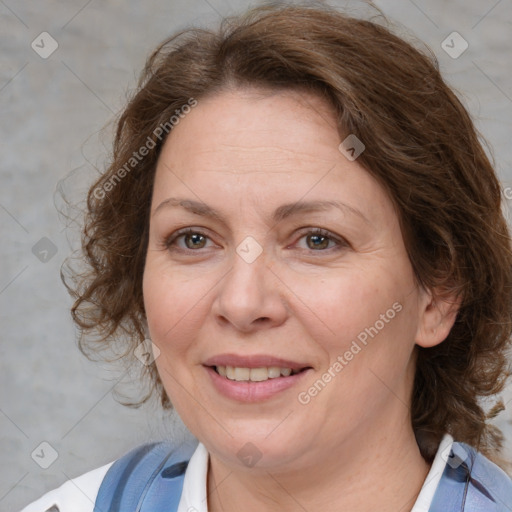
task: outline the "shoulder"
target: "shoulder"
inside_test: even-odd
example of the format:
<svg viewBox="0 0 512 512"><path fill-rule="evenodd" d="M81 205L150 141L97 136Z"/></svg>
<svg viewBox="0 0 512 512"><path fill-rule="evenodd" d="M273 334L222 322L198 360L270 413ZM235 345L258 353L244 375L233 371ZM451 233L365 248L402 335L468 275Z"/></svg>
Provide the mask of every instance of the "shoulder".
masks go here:
<svg viewBox="0 0 512 512"><path fill-rule="evenodd" d="M474 448L462 442L454 442L446 461L446 466L443 474L431 508L432 512L451 510L460 510L461 503L467 512L507 512L512 501L512 480L503 470Z"/></svg>
<svg viewBox="0 0 512 512"><path fill-rule="evenodd" d="M168 441L163 441L139 446L115 462L108 471L102 483L96 499L98 510L111 510L113 505L119 510L142 510L177 510L183 488L184 476L192 455L196 448L197 442L181 444Z"/></svg>
<svg viewBox="0 0 512 512"><path fill-rule="evenodd" d="M476 500L483 501L484 497L495 507L487 510L506 511L512 503L512 480L508 474L478 451L474 448L462 443L453 443L456 445L455 449L466 450L469 455L466 460L470 477L470 488ZM461 450L461 457L465 453Z"/></svg>
<svg viewBox="0 0 512 512"><path fill-rule="evenodd" d="M179 501L185 470L198 442L181 444L168 441L144 444L139 446L115 461L66 482L60 487L46 494L36 501L24 508L21 512L93 512L97 503L102 505L101 510L109 510L108 504L115 500L121 504L120 510L123 510L123 504L132 504L135 496L142 497L152 503L163 497Z"/></svg>
<svg viewBox="0 0 512 512"><path fill-rule="evenodd" d="M56 512L57 508L60 512L93 512L95 502L100 485L112 464L110 463L66 482L58 488L49 492L36 501L24 508L21 512Z"/></svg>

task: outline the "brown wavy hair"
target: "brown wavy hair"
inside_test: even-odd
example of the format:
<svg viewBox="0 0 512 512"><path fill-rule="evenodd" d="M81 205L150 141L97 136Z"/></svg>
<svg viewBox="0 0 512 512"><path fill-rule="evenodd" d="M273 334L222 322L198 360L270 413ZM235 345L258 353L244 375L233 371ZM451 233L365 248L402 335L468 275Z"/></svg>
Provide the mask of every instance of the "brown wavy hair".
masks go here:
<svg viewBox="0 0 512 512"><path fill-rule="evenodd" d="M357 161L383 186L394 203L409 256L418 284L437 293L441 290L461 298L461 305L452 331L443 343L431 348L418 348L417 368L411 400L412 423L423 457L432 461L443 433L448 432L457 440L469 443L496 461L502 442L502 433L489 423L480 399L500 393L509 374L507 354L511 332L511 247L507 224L501 212L501 187L467 111L440 75L436 58L427 48L406 42L381 22L354 18L327 7L264 6L223 22L219 30L188 29L164 41L148 59L135 92L118 120L110 165L89 191L82 243L88 270L63 278L76 300L71 312L81 331L80 348L89 355L115 345L128 357L145 337L142 279L148 240L149 213L156 163L166 135L178 121L187 104L226 89L249 86L277 90L296 89L315 93L329 102L337 116L340 137L355 133L367 148ZM154 365L147 366L152 389L161 395L163 407L171 407Z"/></svg>

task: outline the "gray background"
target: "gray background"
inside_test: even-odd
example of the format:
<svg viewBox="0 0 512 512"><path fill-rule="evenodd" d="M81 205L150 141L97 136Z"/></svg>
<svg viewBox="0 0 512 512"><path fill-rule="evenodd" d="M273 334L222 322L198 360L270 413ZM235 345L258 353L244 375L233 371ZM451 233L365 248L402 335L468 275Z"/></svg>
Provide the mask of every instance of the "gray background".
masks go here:
<svg viewBox="0 0 512 512"><path fill-rule="evenodd" d="M116 403L113 392L130 392L130 385L115 385L123 372L108 365L88 362L77 350L69 309L71 302L59 278L60 265L76 244L76 226L57 212L64 206L56 190L64 190L71 201L81 199L108 151L111 127L99 133L122 107L150 50L162 39L185 25L214 25L222 17L258 3L239 0L153 0L142 2L131 0L29 1L0 0L0 168L1 176L0 199L1 266L0 271L0 380L0 423L2 460L0 467L0 511L14 511L68 479L110 461L137 444L172 431L185 436L178 420L162 414L155 403L134 411ZM375 2L390 17L403 25L401 32L414 35L431 46L439 59L445 78L457 89L494 151L497 170L505 187L512 185L512 148L510 142L512 118L512 0L431 1L394 0ZM452 31L458 31L470 46L457 60L450 57L440 45ZM58 49L45 60L31 48L31 42L45 30L58 42ZM40 468L30 455L45 440L58 452L58 459L47 469ZM512 386L503 394L509 408L495 422L506 431L508 456L512 455ZM358 13L362 4L353 1L331 3ZM45 457L52 455L47 447Z"/></svg>

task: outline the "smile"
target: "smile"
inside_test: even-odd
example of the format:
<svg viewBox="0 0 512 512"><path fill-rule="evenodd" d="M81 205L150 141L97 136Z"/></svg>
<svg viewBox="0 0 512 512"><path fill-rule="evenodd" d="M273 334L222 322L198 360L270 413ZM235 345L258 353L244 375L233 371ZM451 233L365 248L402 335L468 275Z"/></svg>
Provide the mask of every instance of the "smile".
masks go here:
<svg viewBox="0 0 512 512"><path fill-rule="evenodd" d="M288 367L272 366L266 367L262 366L252 368L222 365L204 366L215 390L221 395L232 400L249 403L260 402L279 397L287 390L294 387L299 391L304 386L303 379L313 370L310 366L299 369L292 369Z"/></svg>

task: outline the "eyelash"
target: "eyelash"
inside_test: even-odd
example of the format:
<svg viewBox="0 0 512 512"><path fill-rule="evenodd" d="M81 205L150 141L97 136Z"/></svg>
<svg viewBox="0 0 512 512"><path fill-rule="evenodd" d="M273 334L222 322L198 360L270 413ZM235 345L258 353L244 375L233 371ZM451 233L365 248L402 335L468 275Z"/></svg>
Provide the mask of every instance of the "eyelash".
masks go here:
<svg viewBox="0 0 512 512"><path fill-rule="evenodd" d="M316 250L312 249L303 249L312 253L319 252L329 252L349 247L348 242L335 236L328 231L320 228L308 228L308 231L304 231L298 240L299 240L309 235L315 236L319 236L327 238L331 241L335 242L337 246L325 249ZM211 239L208 235L199 229L188 228L184 228L177 231L164 241L165 249L172 250L178 250L178 251L191 253L195 252L199 252L200 249L192 249L176 247L176 241L182 237L192 234L200 235L208 239Z"/></svg>

